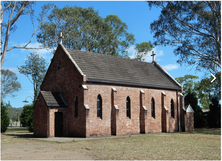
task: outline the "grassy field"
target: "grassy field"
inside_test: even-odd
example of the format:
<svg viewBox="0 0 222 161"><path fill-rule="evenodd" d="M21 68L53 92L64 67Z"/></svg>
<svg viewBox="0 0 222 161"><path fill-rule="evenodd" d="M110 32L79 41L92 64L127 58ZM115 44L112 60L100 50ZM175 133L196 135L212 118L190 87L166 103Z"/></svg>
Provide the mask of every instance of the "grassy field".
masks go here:
<svg viewBox="0 0 222 161"><path fill-rule="evenodd" d="M2 140L2 145L4 145L16 143L20 143L20 147L32 144L44 146L45 149L50 148L59 151L76 151L83 152L90 156L94 159L111 160L221 160L221 129L197 129L193 132L179 133L172 133L152 134L136 136L131 136L122 138L111 138L95 140L91 140L72 142L61 143L41 141L27 139L27 137L31 137L33 133L29 133L25 128L10 128L6 133L1 135Z"/></svg>

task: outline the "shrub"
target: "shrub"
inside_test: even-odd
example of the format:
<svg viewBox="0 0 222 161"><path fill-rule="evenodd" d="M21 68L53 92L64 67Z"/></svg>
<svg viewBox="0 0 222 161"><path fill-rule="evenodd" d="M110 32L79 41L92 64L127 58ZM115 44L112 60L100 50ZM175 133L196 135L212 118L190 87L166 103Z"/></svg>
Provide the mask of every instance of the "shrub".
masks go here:
<svg viewBox="0 0 222 161"><path fill-rule="evenodd" d="M4 133L7 129L9 125L10 122L9 117L7 113L7 107L1 100L1 133Z"/></svg>
<svg viewBox="0 0 222 161"><path fill-rule="evenodd" d="M33 127L33 104L28 104L30 105L25 105L23 108L23 110L21 114L20 119L22 126L27 128L30 132L33 132L34 128Z"/></svg>

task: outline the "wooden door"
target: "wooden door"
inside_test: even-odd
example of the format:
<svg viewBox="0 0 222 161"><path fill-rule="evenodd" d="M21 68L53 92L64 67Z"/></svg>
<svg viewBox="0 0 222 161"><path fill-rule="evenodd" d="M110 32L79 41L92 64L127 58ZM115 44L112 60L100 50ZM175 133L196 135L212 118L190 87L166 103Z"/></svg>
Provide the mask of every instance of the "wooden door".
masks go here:
<svg viewBox="0 0 222 161"><path fill-rule="evenodd" d="M55 137L62 137L63 135L63 113L61 112L55 112Z"/></svg>

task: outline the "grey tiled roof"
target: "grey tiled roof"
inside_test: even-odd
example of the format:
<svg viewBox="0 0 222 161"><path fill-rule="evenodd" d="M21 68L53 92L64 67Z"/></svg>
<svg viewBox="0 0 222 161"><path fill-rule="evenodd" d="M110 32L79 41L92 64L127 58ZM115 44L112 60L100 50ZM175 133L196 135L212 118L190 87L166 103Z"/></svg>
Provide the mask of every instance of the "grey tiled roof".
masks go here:
<svg viewBox="0 0 222 161"><path fill-rule="evenodd" d="M66 107L67 105L63 98L61 94L57 92L43 91L41 91L41 93L47 105L47 106L54 107Z"/></svg>
<svg viewBox="0 0 222 161"><path fill-rule="evenodd" d="M86 76L86 81L93 81L110 83L114 83L134 85L139 85L153 87L161 87L173 89L181 89L181 86L163 69L155 62L153 63L141 62L136 60L120 58L114 56L110 56L93 53L76 50L70 49L66 49L80 69Z"/></svg>

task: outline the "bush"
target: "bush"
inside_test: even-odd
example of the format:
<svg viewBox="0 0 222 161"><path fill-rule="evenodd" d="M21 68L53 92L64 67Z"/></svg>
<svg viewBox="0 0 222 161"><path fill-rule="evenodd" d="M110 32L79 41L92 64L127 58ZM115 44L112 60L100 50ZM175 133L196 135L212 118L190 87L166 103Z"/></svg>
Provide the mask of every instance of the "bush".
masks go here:
<svg viewBox="0 0 222 161"><path fill-rule="evenodd" d="M20 121L23 127L25 127L30 131L28 132L32 132L34 131L33 122L33 104L29 104L31 105L25 105L23 108L23 110L20 117Z"/></svg>
<svg viewBox="0 0 222 161"><path fill-rule="evenodd" d="M219 98L215 96L216 97L211 97L211 102L209 107L210 111L208 114L208 126L211 128L220 128L221 126L221 105L219 103Z"/></svg>
<svg viewBox="0 0 222 161"><path fill-rule="evenodd" d="M9 125L10 122L9 117L7 113L7 107L1 100L1 133L4 133L7 129Z"/></svg>

